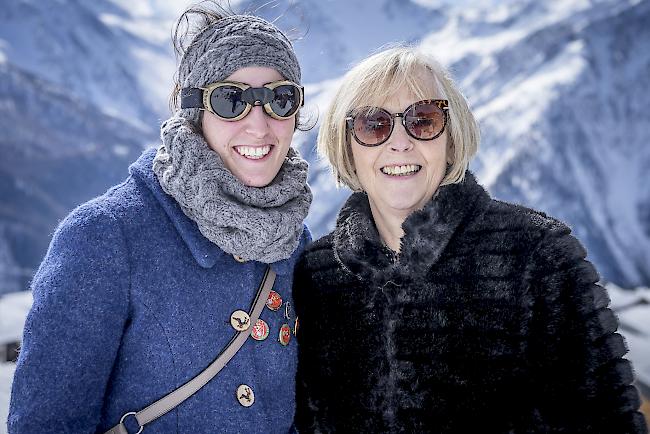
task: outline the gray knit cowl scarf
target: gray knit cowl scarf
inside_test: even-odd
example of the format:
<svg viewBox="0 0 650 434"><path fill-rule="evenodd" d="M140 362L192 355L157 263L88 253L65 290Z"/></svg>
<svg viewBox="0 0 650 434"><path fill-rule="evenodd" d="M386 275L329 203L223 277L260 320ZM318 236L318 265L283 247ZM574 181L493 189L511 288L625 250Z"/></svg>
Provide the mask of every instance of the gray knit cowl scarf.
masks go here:
<svg viewBox="0 0 650 434"><path fill-rule="evenodd" d="M291 147L279 172L270 184L264 187L250 187L243 184L225 167L219 155L209 147L202 135L198 133L186 119L179 117L172 117L162 124L161 131L162 144L159 148L153 162L153 169L164 191L176 200L185 214L197 224L201 233L227 253L239 256L247 260L271 263L290 257L298 246L303 229L303 222L307 215L313 195L307 183L307 162Z"/></svg>

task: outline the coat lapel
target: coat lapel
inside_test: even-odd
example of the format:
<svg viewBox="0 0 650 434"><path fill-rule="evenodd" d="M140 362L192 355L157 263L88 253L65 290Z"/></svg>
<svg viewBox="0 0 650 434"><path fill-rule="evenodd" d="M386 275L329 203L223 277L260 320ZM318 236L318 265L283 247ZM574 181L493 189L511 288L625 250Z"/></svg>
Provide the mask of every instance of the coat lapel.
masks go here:
<svg viewBox="0 0 650 434"><path fill-rule="evenodd" d="M344 268L362 280L369 280L377 284L381 284L397 275L413 278L426 274L442 255L449 242L467 217L481 213L490 198L488 194L476 181L472 173L468 171L463 182L440 187L436 194L424 208L413 213L403 223L404 234L400 254L396 255L382 243L373 219L366 193L353 193L339 213L334 234L334 254Z"/></svg>

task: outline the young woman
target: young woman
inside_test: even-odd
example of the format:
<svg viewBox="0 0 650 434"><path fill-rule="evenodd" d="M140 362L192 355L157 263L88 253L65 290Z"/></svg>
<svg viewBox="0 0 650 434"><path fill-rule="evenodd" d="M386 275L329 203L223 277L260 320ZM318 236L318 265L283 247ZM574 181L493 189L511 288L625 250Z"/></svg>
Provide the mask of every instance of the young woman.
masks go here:
<svg viewBox="0 0 650 434"><path fill-rule="evenodd" d="M311 201L306 162L290 147L303 97L298 60L287 37L271 23L253 16L228 15L205 4L186 11L178 23L191 22L191 43L182 48L175 94L181 93L174 115L161 125L162 146L146 151L129 169L130 176L105 194L75 209L59 226L44 260L33 281L34 304L26 323L22 350L16 367L8 423L10 433L93 433L97 432L198 433L230 432L285 433L293 429L296 356L291 288L294 265L310 236L303 224ZM177 389L187 396L173 395L161 404L148 407ZM271 275L276 274L272 292L260 283L273 281ZM226 367L215 368L217 360Z"/></svg>
<svg viewBox="0 0 650 434"><path fill-rule="evenodd" d="M506 433L646 433L629 361L622 358L626 351L604 289L596 284L598 275L566 225L537 211L491 199L467 168L480 140L477 124L467 104L445 70L417 49L401 47L383 51L361 62L346 75L322 123L317 144L341 182L355 190L341 210L334 231L309 246L297 268L295 284L296 311L300 319L297 409L297 427L301 432Z"/></svg>

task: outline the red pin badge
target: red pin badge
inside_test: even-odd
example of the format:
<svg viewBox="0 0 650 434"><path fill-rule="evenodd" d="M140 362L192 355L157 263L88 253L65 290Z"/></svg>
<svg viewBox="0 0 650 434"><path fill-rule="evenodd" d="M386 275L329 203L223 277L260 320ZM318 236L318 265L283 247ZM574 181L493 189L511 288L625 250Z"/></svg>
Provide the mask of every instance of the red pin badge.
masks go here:
<svg viewBox="0 0 650 434"><path fill-rule="evenodd" d="M266 302L266 306L272 311L276 311L281 307L283 302L281 297L280 294L275 291L271 290L268 297Z"/></svg>
<svg viewBox="0 0 650 434"><path fill-rule="evenodd" d="M259 341L265 340L269 334L269 327L267 323L262 319L258 319L255 324L252 328L251 333L251 337L256 340Z"/></svg>
<svg viewBox="0 0 650 434"><path fill-rule="evenodd" d="M279 342L284 346L288 345L290 341L291 337L291 329L289 325L287 324L283 324L280 329L279 336Z"/></svg>

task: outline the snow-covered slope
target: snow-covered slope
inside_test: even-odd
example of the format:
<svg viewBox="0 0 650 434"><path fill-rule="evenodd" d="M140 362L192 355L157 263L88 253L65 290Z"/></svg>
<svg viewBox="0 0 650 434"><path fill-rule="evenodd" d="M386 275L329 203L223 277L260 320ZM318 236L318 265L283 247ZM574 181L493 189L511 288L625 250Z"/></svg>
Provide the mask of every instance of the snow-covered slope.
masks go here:
<svg viewBox="0 0 650 434"><path fill-rule="evenodd" d="M471 100L481 121L484 135L483 148L474 166L480 178L496 196L544 210L570 223L581 240L588 246L591 258L606 278L627 286L650 282L650 182L646 172L650 159L650 117L645 106L650 99L650 52L647 48L650 38L650 2L604 2L578 3L571 7L559 8L567 2L534 3L515 13L503 14L499 11L463 20L464 38L457 21L426 39L422 44L433 49L447 43L451 50L442 56L446 63L459 70L460 82ZM476 64L469 69L466 65L469 59L476 59ZM486 37L498 39L493 44L487 43Z"/></svg>
<svg viewBox="0 0 650 434"><path fill-rule="evenodd" d="M0 132L0 147L2 154L0 161L0 191L3 203L0 212L0 293L26 289L29 280L46 249L52 232L57 222L75 206L105 190L109 185L124 177L127 164L139 155L148 134L120 120L106 115L87 102L75 98L59 88L3 62L0 66Z"/></svg>
<svg viewBox="0 0 650 434"><path fill-rule="evenodd" d="M75 206L99 194L126 176L127 165L137 157L145 146L157 140L157 126L168 110L165 101L170 88L174 61L168 41L171 22L165 23L141 10L139 15L132 15L111 2L57 2L54 8L47 2L16 0L0 7L0 147L0 191L3 203L0 209L0 294L25 289L46 249L52 232L58 221ZM138 31L147 34L146 38L138 37Z"/></svg>
<svg viewBox="0 0 650 434"><path fill-rule="evenodd" d="M8 415L8 411L12 379L15 369L15 364L11 363L0 363L0 434L5 434L7 431L6 422Z"/></svg>
<svg viewBox="0 0 650 434"><path fill-rule="evenodd" d="M632 291L622 289L615 285L611 284L607 287L611 300L611 307L616 313L619 318L620 324L619 331L625 338L629 351L626 357L633 362L639 386L646 397L650 397L650 288L638 288Z"/></svg>
<svg viewBox="0 0 650 434"><path fill-rule="evenodd" d="M1 46L7 61L24 71L32 74L95 106L106 114L154 131L158 114L165 113L166 105L159 105L169 90L174 61L168 44L171 22L165 20L163 9L157 15L145 9L146 2L129 2L139 6L134 9L124 2L101 0L90 2L74 0L53 3L30 0L16 0L4 3L0 11L0 41L5 41Z"/></svg>

